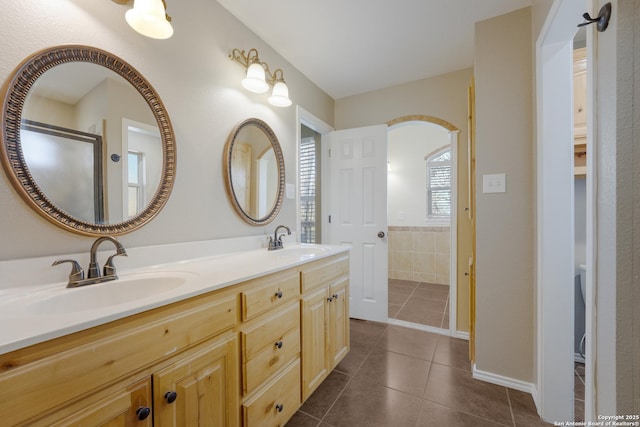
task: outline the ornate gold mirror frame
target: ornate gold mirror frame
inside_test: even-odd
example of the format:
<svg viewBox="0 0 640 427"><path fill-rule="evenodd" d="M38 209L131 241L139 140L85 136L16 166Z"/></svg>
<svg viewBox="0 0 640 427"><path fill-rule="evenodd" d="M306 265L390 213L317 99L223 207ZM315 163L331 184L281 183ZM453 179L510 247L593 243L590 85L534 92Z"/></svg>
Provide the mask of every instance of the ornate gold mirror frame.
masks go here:
<svg viewBox="0 0 640 427"><path fill-rule="evenodd" d="M224 148L223 163L223 171L226 190L231 204L241 219L250 224L258 226L268 224L273 221L279 212L283 204L285 185L285 169L283 153L277 138L274 132L268 124L261 120L256 118L250 118L240 123L233 129L228 138ZM245 142L239 140L241 132L246 131L253 126L261 131L268 140L271 148L273 149L277 168L277 183L276 196L272 206L268 212L263 217L257 217L248 212L244 209L238 199L238 195L234 188L232 164L234 147L239 144Z"/></svg>
<svg viewBox="0 0 640 427"><path fill-rule="evenodd" d="M176 167L176 150L173 129L168 115L160 98L151 85L137 70L123 60L108 52L92 47L77 45L50 47L27 58L19 65L5 84L0 95L3 101L2 108L2 147L0 159L8 178L19 194L31 208L57 226L75 233L92 236L125 234L141 227L155 217L167 201L174 183ZM47 71L58 65L73 62L82 62L96 64L110 69L128 81L142 96L150 108L157 122L162 143L163 161L159 185L154 195L146 206L138 215L118 223L109 224L91 223L73 217L51 202L37 185L27 166L21 147L20 139L23 109L28 93L39 77Z"/></svg>

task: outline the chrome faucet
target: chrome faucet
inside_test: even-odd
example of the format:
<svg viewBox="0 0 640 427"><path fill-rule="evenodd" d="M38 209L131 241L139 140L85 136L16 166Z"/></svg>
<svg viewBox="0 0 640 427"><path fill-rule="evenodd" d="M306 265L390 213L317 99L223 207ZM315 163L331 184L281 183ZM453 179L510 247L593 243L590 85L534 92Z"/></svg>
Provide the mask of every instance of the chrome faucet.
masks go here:
<svg viewBox="0 0 640 427"><path fill-rule="evenodd" d="M291 232L288 226L280 225L275 229L273 237L269 236L268 249L269 251L274 250L283 249L283 245L282 238L285 234L285 233L278 235L278 231L282 228L286 229L288 235L291 235Z"/></svg>
<svg viewBox="0 0 640 427"><path fill-rule="evenodd" d="M118 278L115 266L112 259L117 256L127 256L126 250L118 240L110 236L101 236L92 245L90 251L90 262L88 270L88 277L85 279L84 271L77 261L69 259L57 260L53 262L52 267L67 262L72 264L72 268L68 282L67 287L72 288L114 280ZM116 246L116 253L108 257L103 269L102 276L97 261L97 250L100 244L105 241L110 241Z"/></svg>

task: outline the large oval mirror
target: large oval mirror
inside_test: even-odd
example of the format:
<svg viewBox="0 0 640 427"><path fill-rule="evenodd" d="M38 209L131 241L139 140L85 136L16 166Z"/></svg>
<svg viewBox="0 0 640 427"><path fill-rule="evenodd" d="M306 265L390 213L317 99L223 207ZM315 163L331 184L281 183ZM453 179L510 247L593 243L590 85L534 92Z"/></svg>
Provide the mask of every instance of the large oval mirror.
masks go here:
<svg viewBox="0 0 640 427"><path fill-rule="evenodd" d="M166 203L174 181L176 156L173 130L167 113L159 97L148 81L130 65L108 52L85 46L60 46L41 51L28 58L17 68L4 86L2 114L2 163L9 178L24 200L39 213L57 225L74 232L87 235L124 234L140 227L152 219Z"/></svg>
<svg viewBox="0 0 640 427"><path fill-rule="evenodd" d="M284 161L280 145L272 129L262 120L252 118L242 122L234 128L229 137L225 146L223 165L227 193L235 210L244 221L254 225L262 225L270 223L277 216L283 201L285 181Z"/></svg>

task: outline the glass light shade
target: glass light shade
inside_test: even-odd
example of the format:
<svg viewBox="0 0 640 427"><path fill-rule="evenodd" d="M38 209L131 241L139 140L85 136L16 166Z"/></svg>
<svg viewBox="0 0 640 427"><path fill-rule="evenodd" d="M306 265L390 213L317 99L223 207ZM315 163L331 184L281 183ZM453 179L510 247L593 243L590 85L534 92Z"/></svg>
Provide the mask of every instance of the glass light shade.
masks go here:
<svg viewBox="0 0 640 427"><path fill-rule="evenodd" d="M173 35L173 28L167 19L165 9L162 0L135 0L133 8L126 12L125 17L128 24L137 32L148 37L156 39L167 39Z"/></svg>
<svg viewBox="0 0 640 427"><path fill-rule="evenodd" d="M286 107L290 106L293 102L289 99L288 92L288 86L282 81L280 81L275 83L272 94L268 99L269 103L275 106L282 107Z"/></svg>
<svg viewBox="0 0 640 427"><path fill-rule="evenodd" d="M269 85L266 83L265 76L265 71L262 65L258 63L253 63L248 67L246 77L242 81L242 85L248 90L255 93L265 93L269 89Z"/></svg>

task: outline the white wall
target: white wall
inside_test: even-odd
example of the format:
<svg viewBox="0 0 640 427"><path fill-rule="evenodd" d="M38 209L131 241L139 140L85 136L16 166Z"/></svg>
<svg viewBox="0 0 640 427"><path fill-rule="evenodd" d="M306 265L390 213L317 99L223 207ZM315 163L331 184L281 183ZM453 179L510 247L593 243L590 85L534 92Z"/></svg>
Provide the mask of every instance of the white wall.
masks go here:
<svg viewBox="0 0 640 427"><path fill-rule="evenodd" d="M429 155L440 148L450 145L449 132L441 126L426 122L406 122L406 124L398 125L389 129L388 140L388 159L389 163L388 180L388 226L423 226L427 225L426 174L426 165L425 156Z"/></svg>
<svg viewBox="0 0 640 427"><path fill-rule="evenodd" d="M248 117L257 117L269 123L279 138L285 157L287 182L295 183L295 139L298 126L294 107L279 109L268 104L265 95L248 94L239 84L245 70L227 57L232 48L258 48L261 58L273 68L283 68L292 100L325 122L333 123L334 101L307 79L214 1L202 0L168 2L175 33L171 39L160 41L141 36L128 27L123 16L128 8L109 1L62 0L54 2L23 0L6 8L0 16L0 81L4 81L25 57L43 48L68 43L91 45L111 52L128 62L149 80L160 96L170 116L175 133L177 152L177 171L174 189L164 209L153 221L137 231L121 237L125 247L131 247L259 234L283 223L296 228L295 200L285 200L280 216L269 226L256 228L242 222L228 203L222 179L222 153L225 141L233 126ZM4 174L0 174L0 236L0 260L88 251L92 239L63 231L33 212L20 198ZM52 269L53 279L64 280L67 272L62 269Z"/></svg>
<svg viewBox="0 0 640 427"><path fill-rule="evenodd" d="M532 70L531 9L527 8L476 24L475 40L476 121L477 221L476 262L476 366L478 370L526 382L534 382L533 357L534 350L533 295L534 248L533 231L534 218L533 187ZM482 175L494 173L506 173L506 193L482 194Z"/></svg>

